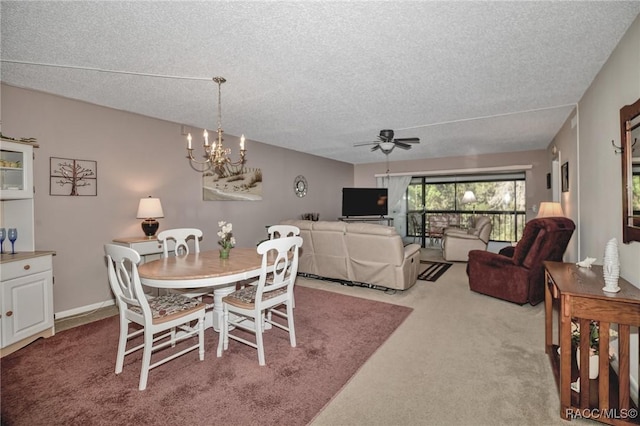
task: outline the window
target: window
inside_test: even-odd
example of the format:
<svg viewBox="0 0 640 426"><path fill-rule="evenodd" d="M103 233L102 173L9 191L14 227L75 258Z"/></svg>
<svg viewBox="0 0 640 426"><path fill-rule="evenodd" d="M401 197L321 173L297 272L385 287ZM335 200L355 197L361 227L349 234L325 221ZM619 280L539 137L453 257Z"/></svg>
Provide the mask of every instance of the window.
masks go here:
<svg viewBox="0 0 640 426"><path fill-rule="evenodd" d="M493 227L490 240L499 241L516 241L521 237L525 222L526 204L525 175L523 171L517 173L482 175L414 177L407 189L407 212L412 216L421 215L420 227L407 223L408 235L429 238L429 222L437 217L441 222L443 215L451 226L465 226L474 215L485 215L491 218ZM476 198L476 202L464 203L463 196L466 191L472 191ZM424 235L416 235L416 229L425 229ZM415 219L411 222L416 223Z"/></svg>

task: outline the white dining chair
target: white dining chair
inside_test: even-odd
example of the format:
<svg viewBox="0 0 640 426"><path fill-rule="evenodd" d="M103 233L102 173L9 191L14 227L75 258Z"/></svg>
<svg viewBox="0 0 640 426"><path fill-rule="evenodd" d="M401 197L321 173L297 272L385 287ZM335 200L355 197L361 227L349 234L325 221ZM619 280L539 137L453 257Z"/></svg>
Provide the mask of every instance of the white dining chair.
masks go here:
<svg viewBox="0 0 640 426"><path fill-rule="evenodd" d="M176 256L181 255L186 255L190 253L189 242L193 242L194 253L200 253L199 240L203 237L203 233L200 229L192 228L176 228L162 231L157 236L158 241L163 245L163 257L168 257L169 255L167 240L174 240L175 244L174 252Z"/></svg>
<svg viewBox="0 0 640 426"><path fill-rule="evenodd" d="M204 361L204 327L205 307L202 302L179 294L167 294L148 300L144 294L138 273L137 266L140 261L140 255L134 250L120 245L106 244L104 249L107 260L109 282L119 310L120 330L116 362L115 373L119 374L123 371L124 357L143 348L142 364L139 383L139 390L146 389L149 370L194 350L198 350L199 359ZM151 363L152 354L169 346L175 346L179 343L194 336L198 337L198 342L179 351ZM143 343L128 349L126 342L143 334ZM189 324L189 331L176 334L174 329L184 324ZM142 329L129 332L130 323L141 325ZM190 326L196 320L196 327Z"/></svg>
<svg viewBox="0 0 640 426"><path fill-rule="evenodd" d="M224 350L228 349L229 339L235 340L257 349L259 365L265 366L265 360L263 334L266 322L288 332L291 346L296 347L296 339L293 312L293 292L297 274L299 249L302 244L302 237L296 236L263 241L257 248L257 252L262 255L261 271L257 285L248 286L228 295L222 299L223 305L223 320L220 330L217 356L221 357ZM231 332L233 328L255 334L255 342L251 341ZM274 319L280 317L286 319L286 325ZM273 318L265 315L265 313L273 313ZM285 311L276 308L284 305Z"/></svg>
<svg viewBox="0 0 640 426"><path fill-rule="evenodd" d="M269 235L269 239L280 238L285 237L296 236L300 236L300 229L293 225L271 225L267 231ZM292 305L295 309L295 297L292 301Z"/></svg>
<svg viewBox="0 0 640 426"><path fill-rule="evenodd" d="M176 257L190 254L189 242L193 243L193 253L200 253L199 241L202 237L203 233L200 229L192 228L176 228L162 231L158 234L157 238L163 247L163 258L169 257L168 241L172 239L175 243L174 253ZM188 297L198 298L200 301L205 294L213 297L213 288L183 288L179 289L170 289L170 293L182 294Z"/></svg>
<svg viewBox="0 0 640 426"><path fill-rule="evenodd" d="M277 238L296 236L300 236L300 229L293 225L271 225L267 230L268 235L270 240ZM258 281L252 281L254 282L243 283L242 286L243 287L247 285L256 285ZM295 300L293 300L292 305L295 309Z"/></svg>
<svg viewBox="0 0 640 426"><path fill-rule="evenodd" d="M267 231L270 239L285 237L296 236L300 236L300 230L298 227L291 225L271 225Z"/></svg>

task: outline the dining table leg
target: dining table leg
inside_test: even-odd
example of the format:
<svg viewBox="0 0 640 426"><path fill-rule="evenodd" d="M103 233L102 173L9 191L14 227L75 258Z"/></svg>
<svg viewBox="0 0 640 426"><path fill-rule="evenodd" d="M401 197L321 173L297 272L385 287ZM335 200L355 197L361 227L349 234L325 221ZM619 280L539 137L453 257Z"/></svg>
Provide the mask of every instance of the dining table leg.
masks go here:
<svg viewBox="0 0 640 426"><path fill-rule="evenodd" d="M236 284L234 283L228 286L222 287L222 286L214 288L214 305L212 310L213 314L210 320L213 324L207 324L207 318L205 318L205 328L209 327L213 327L216 332L220 332L220 325L223 321L223 308L222 299L226 296L232 293L236 290Z"/></svg>

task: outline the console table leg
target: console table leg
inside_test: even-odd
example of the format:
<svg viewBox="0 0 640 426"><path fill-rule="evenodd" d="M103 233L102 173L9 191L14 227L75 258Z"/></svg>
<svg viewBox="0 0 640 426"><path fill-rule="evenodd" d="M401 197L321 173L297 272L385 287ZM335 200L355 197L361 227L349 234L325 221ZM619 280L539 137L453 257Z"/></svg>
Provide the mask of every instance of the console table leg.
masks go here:
<svg viewBox="0 0 640 426"><path fill-rule="evenodd" d="M572 353L571 338L571 296L563 294L560 297L560 334L559 338L560 344L560 395L561 417L568 420L568 414L571 407L571 357Z"/></svg>

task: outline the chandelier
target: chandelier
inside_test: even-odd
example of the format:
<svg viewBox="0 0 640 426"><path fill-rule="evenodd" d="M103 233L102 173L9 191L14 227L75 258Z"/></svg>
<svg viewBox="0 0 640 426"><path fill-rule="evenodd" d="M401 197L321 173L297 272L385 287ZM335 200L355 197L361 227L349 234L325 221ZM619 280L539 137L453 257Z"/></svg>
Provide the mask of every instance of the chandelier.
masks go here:
<svg viewBox="0 0 640 426"><path fill-rule="evenodd" d="M200 171L212 170L220 177L224 177L241 173L246 160L245 138L242 134L240 141L240 159L234 162L230 158L231 149L223 147L223 130L221 124L221 85L227 80L222 77L213 77L213 81L218 84L218 116L217 139L210 145L208 131L205 129L203 134L204 138L203 149L204 147L204 161L198 161L193 157L192 138L190 132L187 137L187 146L188 158L193 168ZM202 170L199 169L193 165L204 166Z"/></svg>

